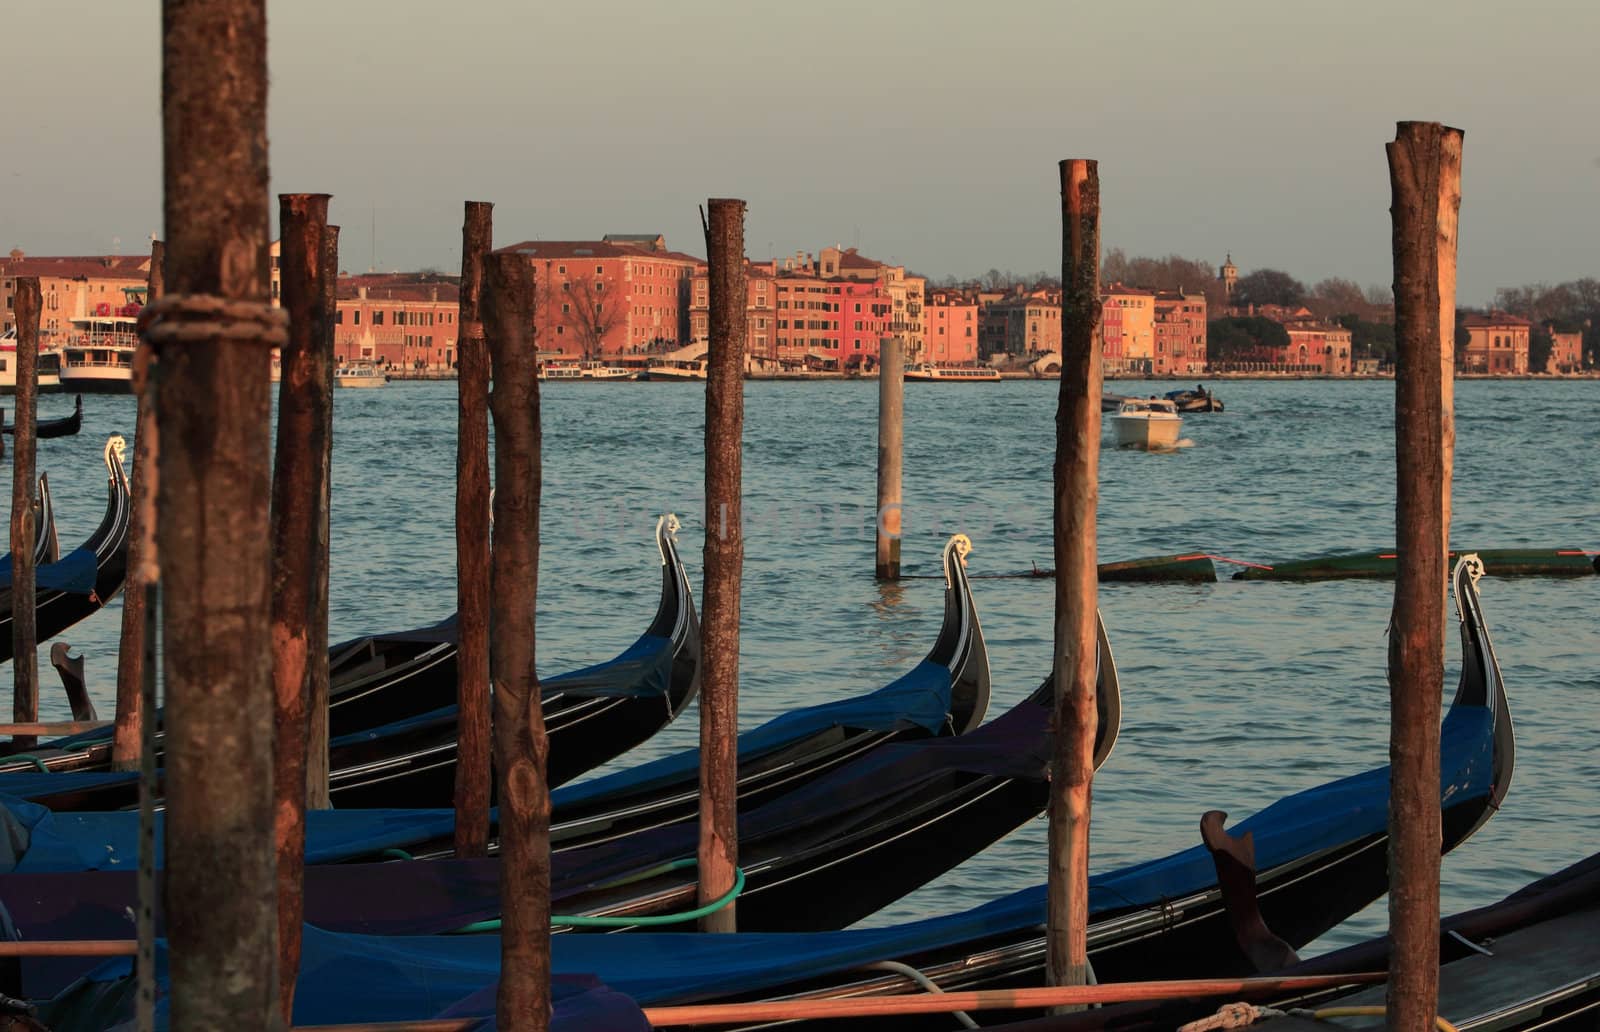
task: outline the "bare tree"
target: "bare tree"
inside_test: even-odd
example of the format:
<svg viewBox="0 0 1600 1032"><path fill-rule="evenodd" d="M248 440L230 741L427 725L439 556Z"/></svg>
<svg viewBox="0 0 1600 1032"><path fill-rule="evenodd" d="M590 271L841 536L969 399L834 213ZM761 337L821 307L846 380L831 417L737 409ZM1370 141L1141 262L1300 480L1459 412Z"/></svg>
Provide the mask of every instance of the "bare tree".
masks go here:
<svg viewBox="0 0 1600 1032"><path fill-rule="evenodd" d="M625 302L620 291L592 275L576 275L572 277L539 282L537 292L539 302L537 315L540 331L538 344L541 349L566 350L562 345L569 337L576 345L583 360L592 360L601 357L606 339L623 319Z"/></svg>

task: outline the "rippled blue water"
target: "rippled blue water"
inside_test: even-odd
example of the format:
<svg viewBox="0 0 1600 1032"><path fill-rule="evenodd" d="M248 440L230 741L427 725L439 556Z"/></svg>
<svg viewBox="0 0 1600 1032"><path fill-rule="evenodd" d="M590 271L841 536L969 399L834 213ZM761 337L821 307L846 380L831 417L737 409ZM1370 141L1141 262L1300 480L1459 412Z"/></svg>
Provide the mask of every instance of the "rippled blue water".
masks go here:
<svg viewBox="0 0 1600 1032"><path fill-rule="evenodd" d="M1385 636L1393 583L1266 584L1225 582L1206 586L1106 585L1100 595L1125 687L1123 738L1095 784L1093 864L1097 869L1192 845L1201 811L1219 807L1238 820L1284 794L1386 762ZM876 383L747 384L745 478L748 505L740 716L745 727L796 706L864 691L898 676L930 645L940 617L940 583L930 579L883 587L872 579ZM1202 551L1262 562L1393 545L1392 382L1228 382L1217 386L1228 412L1187 417L1183 433L1194 445L1171 455L1103 450L1099 542L1103 560ZM668 509L684 516L683 553L698 572L703 388L693 384L551 384L544 387L545 472L538 656L545 672L606 658L631 640L651 614L656 592L653 515ZM1444 908L1476 906L1594 850L1599 798L1599 577L1483 581L1481 596L1510 689L1519 736L1519 767L1506 809L1445 863ZM454 384L337 392L333 501L333 636L418 626L453 609ZM906 396L906 572L934 574L944 536L959 529L975 539L974 574L1050 565L1050 487L1056 384L1010 381L995 385L909 384ZM1452 541L1458 547L1600 547L1600 496L1595 489L1600 383L1468 381L1457 385L1458 441ZM1052 582L1021 579L977 582L994 675L994 714L1025 696L1050 667ZM132 429L130 398L87 398L84 435L40 444L40 468L51 473L65 548L91 531L104 504L96 457L106 433ZM1034 821L969 863L874 918L874 924L963 907L1045 878L1043 820ZM87 653L94 694L109 712L120 613L116 604L65 636ZM626 759L633 761L696 742L692 712ZM1328 939L1337 944L1383 927L1381 904ZM66 411L65 398L45 398L42 416ZM47 716L65 712L57 693L47 690ZM1452 635L1446 686L1453 690L1456 658Z"/></svg>

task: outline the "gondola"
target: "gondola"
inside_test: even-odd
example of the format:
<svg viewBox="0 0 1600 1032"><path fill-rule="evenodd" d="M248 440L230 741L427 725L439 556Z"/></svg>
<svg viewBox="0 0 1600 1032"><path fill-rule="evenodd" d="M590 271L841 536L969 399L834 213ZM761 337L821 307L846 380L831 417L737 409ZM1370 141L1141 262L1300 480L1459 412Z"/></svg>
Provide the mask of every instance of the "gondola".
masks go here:
<svg viewBox="0 0 1600 1032"><path fill-rule="evenodd" d="M905 676L872 693L790 712L740 736L739 803L745 810L802 785L830 769L889 742L965 732L984 718L990 691L988 659L964 561L972 546L964 535L954 536L944 549L946 585L942 627L926 658ZM698 750L691 749L629 770L567 786L554 792L552 837L556 848L565 849L610 840L633 832L695 818L698 810ZM57 810L109 809L132 803L134 780L71 776L20 779L14 774L0 783L0 791L28 798ZM412 799L444 796L438 805L448 805L453 765L444 765L427 774L431 790L412 785L405 794ZM450 833L446 826L441 840L423 845L408 841L390 843L390 847L410 846L427 854L448 849ZM349 752L336 741L334 777L341 780ZM357 750L368 749L382 736L350 736ZM413 721L418 736L437 730L441 721ZM337 804L348 807L353 792L341 788L334 797ZM405 779L390 779L386 789L397 788ZM447 730L453 743L453 723L446 717Z"/></svg>
<svg viewBox="0 0 1600 1032"><path fill-rule="evenodd" d="M1592 933L1600 919L1600 854L1596 854L1532 883L1495 903L1442 919L1438 939L1441 968L1439 1013L1459 1029L1519 1030L1575 1027L1592 1031L1600 1001L1600 938ZM1069 1015L1016 1021L996 1026L996 1032L1095 1032L1104 1029L1132 1032L1167 1030L1216 1012L1219 1000L1122 1004ZM1388 970L1393 942L1384 935L1284 967L1263 969L1259 974L1276 977L1335 975ZM1341 990L1291 995L1262 991L1228 997L1263 1009L1309 1011L1332 1007L1383 1005L1383 986L1356 991ZM1281 1022L1265 1013L1256 1028L1285 1032L1337 1026Z"/></svg>
<svg viewBox="0 0 1600 1032"><path fill-rule="evenodd" d="M608 761L645 740L676 717L694 697L699 685L699 632L689 582L673 536L679 524L670 515L658 521L656 537L662 565L662 589L655 618L634 644L611 661L543 680L541 687L550 752L549 779L554 786ZM453 704L378 729L339 736L330 741L330 786L335 807L414 805L422 799L444 807L451 803L456 755L456 710ZM109 762L109 731L101 730L45 744L31 751L28 764L0 765L0 773L32 770L40 766L57 774L47 781L33 781L26 794L58 810L111 809L129 805L136 799L136 778L101 773ZM451 654L449 695L455 695L455 663ZM0 777L0 794L8 791L5 778Z"/></svg>
<svg viewBox="0 0 1600 1032"><path fill-rule="evenodd" d="M122 587L126 570L126 554L131 503L128 480L123 465L125 442L120 435L109 438L102 455L108 474L108 503L100 525L83 545L54 562L36 567L36 618L37 640L43 643L102 608ZM10 606L0 612L0 661L13 659Z"/></svg>
<svg viewBox="0 0 1600 1032"><path fill-rule="evenodd" d="M35 421L35 438L40 439L50 439L76 435L81 431L83 413L82 396L78 395L75 400L74 411L68 416ZM0 432L7 434L15 434L15 425L0 425Z"/></svg>
<svg viewBox="0 0 1600 1032"><path fill-rule="evenodd" d="M945 990L1039 983L1043 956L1044 888L1037 886L967 912L885 928L791 935L723 935L639 934L623 937L557 936L553 955L556 974L591 974L643 1004L804 996L821 998L916 990L913 978L872 968L889 960L910 964ZM1388 770L1386 766L1287 797L1241 823L1234 831L1255 835L1260 907L1270 926L1298 949L1377 897L1386 886ZM1091 879L1089 946L1099 979L1109 980L1249 972L1251 965L1233 938L1209 853L1199 845L1165 858L1103 873ZM403 936L353 934L306 926L296 1020L303 1023L425 1019L491 986L499 969L500 943L495 935ZM1475 570L1463 562L1453 576L1464 645L1460 684L1441 730L1443 849L1453 849L1485 822L1505 797L1514 765L1514 741L1504 688L1476 595ZM105 966L79 989L103 1007L131 1007L132 981L123 962ZM33 932L35 938L94 937L99 926L80 908ZM373 918L400 927L411 909L449 901L393 898ZM114 918L96 910L94 921Z"/></svg>
<svg viewBox="0 0 1600 1032"><path fill-rule="evenodd" d="M59 558L59 546L52 501L47 476L42 474L38 477L37 490L33 507L35 518L35 535L33 553L33 564L35 569L56 562ZM7 553L0 560L0 610L8 613L12 610L11 593L13 564L11 555Z"/></svg>

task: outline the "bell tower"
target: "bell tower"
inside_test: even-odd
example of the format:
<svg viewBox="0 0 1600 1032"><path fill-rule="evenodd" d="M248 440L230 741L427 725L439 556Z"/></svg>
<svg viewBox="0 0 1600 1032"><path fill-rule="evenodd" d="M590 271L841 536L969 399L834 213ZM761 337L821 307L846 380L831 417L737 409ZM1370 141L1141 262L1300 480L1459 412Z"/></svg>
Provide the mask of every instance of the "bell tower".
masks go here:
<svg viewBox="0 0 1600 1032"><path fill-rule="evenodd" d="M1231 252L1226 257L1225 263L1219 269L1219 279L1223 285L1224 295L1228 303L1232 303L1235 291L1238 271L1236 266L1231 262Z"/></svg>

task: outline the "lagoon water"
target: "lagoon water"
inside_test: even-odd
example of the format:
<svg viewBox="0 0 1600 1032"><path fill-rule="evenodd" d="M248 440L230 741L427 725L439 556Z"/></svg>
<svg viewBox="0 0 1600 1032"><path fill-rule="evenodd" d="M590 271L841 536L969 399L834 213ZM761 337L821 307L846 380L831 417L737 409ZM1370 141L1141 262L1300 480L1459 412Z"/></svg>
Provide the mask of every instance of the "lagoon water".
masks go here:
<svg viewBox="0 0 1600 1032"><path fill-rule="evenodd" d="M1122 739L1095 782L1092 864L1096 870L1197 844L1200 813L1218 807L1236 821L1285 794L1387 762L1386 636L1393 582L1253 583L1224 581L1213 585L1105 585L1099 593L1125 691ZM928 578L881 586L873 578L876 382L747 383L744 481L747 503L740 715L746 728L790 708L863 692L898 677L930 646L940 618L941 582ZM1242 381L1213 384L1228 411L1186 417L1183 434L1194 445L1171 454L1102 450L1098 548L1103 561L1199 551L1262 563L1393 545L1393 382ZM657 512L682 516L681 549L699 581L703 390L699 384L546 384L538 666L551 673L607 658L632 641L651 615L659 582L651 534ZM1519 742L1518 767L1505 809L1443 864L1445 912L1483 904L1600 848L1600 625L1600 579L1488 579L1480 593L1511 695ZM397 383L378 391L336 391L331 619L334 639L431 623L454 609L455 384ZM943 539L960 530L976 542L970 571L989 575L1051 565L1050 490L1056 383L907 385L904 572L935 575ZM1458 548L1541 547L1600 549L1600 383L1472 380L1458 383L1453 545ZM993 670L992 716L1024 697L1050 669L1052 580L1002 579L975 582ZM83 435L39 443L39 468L50 473L64 550L76 546L97 524L104 501L98 454L108 432L132 432L131 398L87 397ZM1045 878L1043 818L870 920L880 924L971 906ZM120 602L63 635L87 655L91 688L104 717L112 708ZM696 744L693 710L619 764ZM1382 902L1318 944L1333 946L1382 930ZM42 649L46 719L67 714ZM1453 692L1458 654L1452 625L1445 689ZM41 417L68 412L68 398L44 397Z"/></svg>

